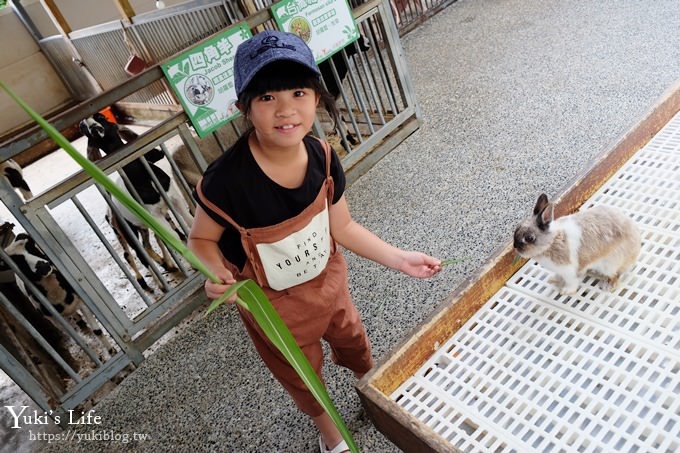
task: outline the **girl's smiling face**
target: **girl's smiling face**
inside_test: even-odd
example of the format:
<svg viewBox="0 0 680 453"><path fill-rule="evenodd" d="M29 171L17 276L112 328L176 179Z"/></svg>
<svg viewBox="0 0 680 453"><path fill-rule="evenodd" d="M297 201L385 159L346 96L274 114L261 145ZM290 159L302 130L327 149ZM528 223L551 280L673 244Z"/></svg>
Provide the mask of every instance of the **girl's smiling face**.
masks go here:
<svg viewBox="0 0 680 453"><path fill-rule="evenodd" d="M315 118L319 97L312 88L296 88L279 91L269 91L264 94L254 98L251 103L248 116L256 131L258 139L263 146L270 147L286 148L298 146L304 137L311 129Z"/></svg>

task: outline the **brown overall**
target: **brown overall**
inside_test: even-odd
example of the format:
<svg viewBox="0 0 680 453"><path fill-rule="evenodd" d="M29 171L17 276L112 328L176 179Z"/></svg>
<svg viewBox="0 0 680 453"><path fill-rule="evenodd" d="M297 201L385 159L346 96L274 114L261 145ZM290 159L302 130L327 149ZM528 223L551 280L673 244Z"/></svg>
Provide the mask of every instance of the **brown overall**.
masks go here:
<svg viewBox="0 0 680 453"><path fill-rule="evenodd" d="M220 209L205 199L200 189L201 184L196 185L198 193L204 203L239 230L247 259L243 271L224 259L225 266L234 276L235 280L253 279L260 285L304 352L320 379L323 360L321 337L330 345L333 362L358 373L365 373L372 368L371 347L358 313L349 293L346 261L331 238L330 255L325 268L319 275L308 281L280 291L270 288L256 245L276 242L304 228L312 218L323 212L333 201L333 180L330 174L330 158L328 145L324 143L326 158L326 178L314 202L296 216L273 226L249 229L243 228ZM321 415L323 410L296 372L261 330L250 313L239 306L239 313L250 336L259 354L272 373L289 393L301 410L312 417Z"/></svg>

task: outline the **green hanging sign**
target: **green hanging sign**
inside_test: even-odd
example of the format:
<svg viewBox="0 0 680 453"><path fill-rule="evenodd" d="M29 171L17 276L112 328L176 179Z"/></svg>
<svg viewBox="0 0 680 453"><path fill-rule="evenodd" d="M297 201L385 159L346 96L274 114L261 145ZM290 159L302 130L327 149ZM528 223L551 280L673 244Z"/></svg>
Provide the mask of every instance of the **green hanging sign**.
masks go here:
<svg viewBox="0 0 680 453"><path fill-rule="evenodd" d="M346 0L283 0L274 4L271 8L272 15L277 23L280 30L293 33L301 37L311 49L317 64L325 60L359 38L359 31L353 17L352 12Z"/></svg>
<svg viewBox="0 0 680 453"><path fill-rule="evenodd" d="M240 24L216 36L162 64L161 67L168 81L191 121L198 135L202 138L235 118L239 113L236 103L234 84L233 62L238 45L252 36L247 24Z"/></svg>

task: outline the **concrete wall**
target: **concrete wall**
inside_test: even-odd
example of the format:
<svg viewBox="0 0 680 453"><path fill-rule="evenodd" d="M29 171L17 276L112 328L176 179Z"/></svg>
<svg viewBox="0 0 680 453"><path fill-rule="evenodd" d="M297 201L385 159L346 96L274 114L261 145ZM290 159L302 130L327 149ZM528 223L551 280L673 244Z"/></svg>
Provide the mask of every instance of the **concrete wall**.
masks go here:
<svg viewBox="0 0 680 453"><path fill-rule="evenodd" d="M63 16L73 31L116 20L120 20L121 16L113 0L55 0L55 3ZM39 0L23 0L22 4L29 15L43 36L50 36L56 34L57 30L44 10ZM137 15L155 10L155 0L129 0L130 5ZM170 6L185 2L185 0L163 0L166 6Z"/></svg>
<svg viewBox="0 0 680 453"><path fill-rule="evenodd" d="M0 48L0 79L26 101L38 113L45 115L58 110L72 103L72 97L67 88L31 36L16 16L10 6L0 10L0 30L2 30L3 44ZM116 20L120 20L121 16L112 0L55 0L56 5L73 31ZM29 117L2 91L0 95L0 141L18 129L30 123ZM39 0L22 0L21 4L43 38L59 34ZM155 10L155 0L131 0L130 3L136 14L140 14ZM164 0L167 7L183 2L182 0Z"/></svg>
<svg viewBox="0 0 680 453"><path fill-rule="evenodd" d="M0 27L3 37L11 37L11 41L3 39L4 43L0 48L0 79L28 103L35 110L42 114L53 111L71 102L71 96L59 77L32 38L10 8L4 8L0 13ZM29 117L2 91L0 95L0 137L4 136L9 132L29 123Z"/></svg>

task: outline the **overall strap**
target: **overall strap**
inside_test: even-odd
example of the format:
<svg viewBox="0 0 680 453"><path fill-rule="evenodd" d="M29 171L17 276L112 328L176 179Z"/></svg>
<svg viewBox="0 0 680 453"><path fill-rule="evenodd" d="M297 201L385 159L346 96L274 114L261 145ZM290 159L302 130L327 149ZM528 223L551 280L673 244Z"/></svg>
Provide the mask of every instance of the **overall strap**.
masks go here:
<svg viewBox="0 0 680 453"><path fill-rule="evenodd" d="M323 149L324 149L325 159L326 164L325 167L325 172L326 178L330 178L330 169L331 159L330 146L327 141L322 140L317 138L321 144Z"/></svg>
<svg viewBox="0 0 680 453"><path fill-rule="evenodd" d="M242 234L246 234L246 230L238 224L225 212L216 205L209 200L205 196L202 190L202 183L203 177L201 177L196 185L196 190L197 194L203 203L234 227L238 231Z"/></svg>
<svg viewBox="0 0 680 453"><path fill-rule="evenodd" d="M333 204L334 188L334 182L331 176L330 170L332 157L331 154L330 146L327 141L322 140L317 138L321 144L324 150L325 158L325 174L326 178L327 194L328 206L330 207L331 204Z"/></svg>

